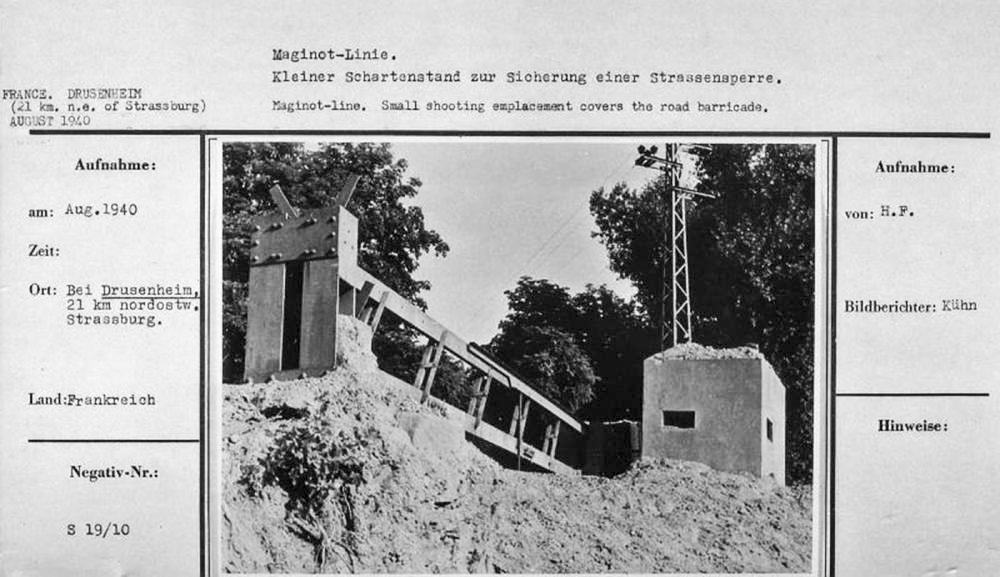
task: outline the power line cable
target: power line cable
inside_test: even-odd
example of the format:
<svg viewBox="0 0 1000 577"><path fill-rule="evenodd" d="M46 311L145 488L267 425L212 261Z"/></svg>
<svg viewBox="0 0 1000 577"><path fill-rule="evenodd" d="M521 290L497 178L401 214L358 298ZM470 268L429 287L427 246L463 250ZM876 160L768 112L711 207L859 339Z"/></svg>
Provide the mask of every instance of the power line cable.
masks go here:
<svg viewBox="0 0 1000 577"><path fill-rule="evenodd" d="M557 253L566 243L573 228L566 228L571 224L576 222L589 206L589 197L585 196L575 210L564 217L559 225L531 255L523 264L515 266L523 271L529 269L541 255L540 265L545 263L550 256ZM603 180L601 188L606 187L609 180L627 171L633 164L633 154L630 150L621 160L615 161ZM586 248L580 246L558 271L560 273L565 270L582 251ZM475 325L488 311L484 308L480 308L469 321L469 325ZM516 271L512 269L505 277L511 277ZM556 239L556 245L550 244Z"/></svg>

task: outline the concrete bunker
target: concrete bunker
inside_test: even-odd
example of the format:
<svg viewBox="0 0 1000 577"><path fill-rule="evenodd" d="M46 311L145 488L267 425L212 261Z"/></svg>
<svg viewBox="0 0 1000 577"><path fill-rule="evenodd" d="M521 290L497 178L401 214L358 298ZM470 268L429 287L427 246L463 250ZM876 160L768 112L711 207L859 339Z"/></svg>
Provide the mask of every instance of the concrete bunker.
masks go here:
<svg viewBox="0 0 1000 577"><path fill-rule="evenodd" d="M701 462L721 471L750 473L762 477L770 477L780 484L785 484L785 388L764 356L754 348L714 349L694 344L683 344L647 358L644 363L642 453L644 457L661 457Z"/></svg>

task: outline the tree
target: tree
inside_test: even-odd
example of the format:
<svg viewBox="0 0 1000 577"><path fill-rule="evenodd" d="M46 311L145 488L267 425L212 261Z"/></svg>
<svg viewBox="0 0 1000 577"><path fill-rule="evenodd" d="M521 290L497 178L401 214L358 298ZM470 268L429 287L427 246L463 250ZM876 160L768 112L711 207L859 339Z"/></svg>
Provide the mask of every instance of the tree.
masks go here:
<svg viewBox="0 0 1000 577"><path fill-rule="evenodd" d="M642 359L655 351L655 342L644 318L633 303L623 299L606 287L589 286L581 293L572 296L568 289L545 280L522 277L514 289L507 291L509 311L491 345L497 355L526 374L535 370L524 367L540 360L531 346L555 347L572 344L583 357L593 374L591 393L583 395L588 401L577 406L577 414L586 419L609 420L624 418L639 419L641 411ZM554 338L553 332L560 333L560 338ZM548 335L548 340L542 339L541 334Z"/></svg>
<svg viewBox="0 0 1000 577"><path fill-rule="evenodd" d="M726 311L727 322L716 322L714 339L725 342L720 333L731 326L733 332L751 335L787 387L788 443L789 478L808 483L812 475L813 399L814 236L814 150L812 146L796 145L719 147L701 160L702 187L725 194L726 198L716 206L706 205L700 230L711 231L716 242L708 247L720 256L715 261L729 261L724 268L738 284L739 289L716 286L716 291L706 291L714 310Z"/></svg>
<svg viewBox="0 0 1000 577"><path fill-rule="evenodd" d="M249 229L251 217L274 209L268 190L278 184L294 206L305 209L332 205L347 176L352 173L362 176L348 207L359 218L359 264L407 299L425 306L419 295L430 284L413 278L420 256L432 252L440 256L447 254L448 246L435 231L426 228L421 208L404 205L404 200L416 196L421 184L418 179L405 177L406 161L394 158L388 144L352 143L323 145L316 149L308 149L300 143L231 143L224 146L223 249L224 316L224 380L241 380L245 345L247 284L249 273ZM412 336L390 318L385 320L386 329L375 337L389 357L383 361L392 364L408 354L403 343L409 341L412 348Z"/></svg>
<svg viewBox="0 0 1000 577"><path fill-rule="evenodd" d="M657 351L658 337L645 313L634 300L626 300L605 286L596 287L588 285L585 290L573 296L571 302L577 314L572 332L591 361L598 379L593 400L580 412L583 418L598 421L609 421L622 419L642 420L642 406L643 360Z"/></svg>
<svg viewBox="0 0 1000 577"><path fill-rule="evenodd" d="M719 145L697 159L701 190L716 192L718 199L688 201L688 233L693 332L698 342L716 347L757 343L788 389L788 472L793 483L811 481L812 447L814 252L814 148L806 145ZM607 248L613 270L634 282L642 307L658 316L661 290L661 268L670 259L670 247L663 242L668 207L662 176L636 192L619 183L609 191L598 189L591 194L591 209L598 227L596 234Z"/></svg>
<svg viewBox="0 0 1000 577"><path fill-rule="evenodd" d="M596 378L589 360L570 334L551 326L528 325L524 326L511 326L511 330L498 336L491 344L491 349L501 358L509 362L537 391L567 408L570 413L575 413L593 398L593 386Z"/></svg>

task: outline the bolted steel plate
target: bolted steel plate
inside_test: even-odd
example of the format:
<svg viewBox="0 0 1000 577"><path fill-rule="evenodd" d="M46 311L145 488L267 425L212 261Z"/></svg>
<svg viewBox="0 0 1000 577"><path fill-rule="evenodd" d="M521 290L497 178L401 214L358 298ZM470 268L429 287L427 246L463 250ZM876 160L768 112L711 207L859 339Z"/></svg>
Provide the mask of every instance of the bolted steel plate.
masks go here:
<svg viewBox="0 0 1000 577"><path fill-rule="evenodd" d="M250 254L251 266L256 266L297 261L336 258L337 254L339 224L338 219L339 206L318 209L304 210L300 216L287 215L277 211L252 218L253 230L250 237L251 247Z"/></svg>

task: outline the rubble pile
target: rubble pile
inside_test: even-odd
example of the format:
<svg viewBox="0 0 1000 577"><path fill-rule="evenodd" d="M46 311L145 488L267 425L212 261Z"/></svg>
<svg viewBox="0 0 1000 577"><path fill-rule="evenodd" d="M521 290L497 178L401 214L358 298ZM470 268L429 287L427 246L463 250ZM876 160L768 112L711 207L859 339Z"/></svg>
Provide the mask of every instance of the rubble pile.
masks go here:
<svg viewBox="0 0 1000 577"><path fill-rule="evenodd" d="M618 477L563 476L505 470L466 442L461 424L438 404L421 405L413 388L376 369L363 324L341 316L338 343L339 367L325 376L292 381L225 386L223 414L223 568L232 573L301 572L423 573L488 572L542 573L647 572L806 572L810 569L811 529L808 489L790 490L756 478L717 472L701 464L678 461L642 461Z"/></svg>

